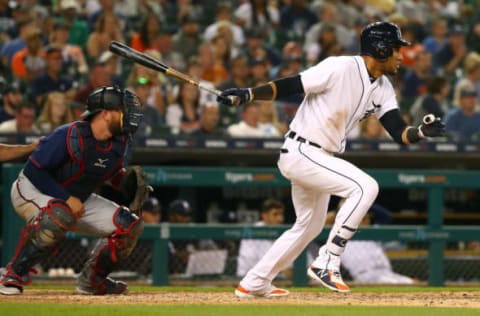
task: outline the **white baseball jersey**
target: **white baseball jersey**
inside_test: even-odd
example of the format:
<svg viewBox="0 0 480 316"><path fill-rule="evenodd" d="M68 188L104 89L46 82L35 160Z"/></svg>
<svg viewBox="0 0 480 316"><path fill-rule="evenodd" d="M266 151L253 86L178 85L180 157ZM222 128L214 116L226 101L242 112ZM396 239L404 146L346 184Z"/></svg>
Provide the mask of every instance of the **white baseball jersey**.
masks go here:
<svg viewBox="0 0 480 316"><path fill-rule="evenodd" d="M388 111L398 107L393 87L387 77L383 76L371 83L363 58L359 56L342 56L328 58L316 65L300 73L303 86L305 92L305 96L289 128L308 140L320 145L327 151L336 153L345 151L346 136L358 123L362 119L374 113L379 118Z"/></svg>

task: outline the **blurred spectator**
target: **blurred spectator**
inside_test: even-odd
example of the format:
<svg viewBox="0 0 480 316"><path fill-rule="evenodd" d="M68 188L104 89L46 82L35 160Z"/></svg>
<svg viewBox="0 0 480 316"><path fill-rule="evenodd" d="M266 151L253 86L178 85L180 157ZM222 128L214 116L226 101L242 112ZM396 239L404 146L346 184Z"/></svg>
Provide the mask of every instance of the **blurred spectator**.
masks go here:
<svg viewBox="0 0 480 316"><path fill-rule="evenodd" d="M460 96L459 100L460 104L458 108L451 109L445 116L444 119L447 135L457 141L480 141L480 111L476 110L477 104L476 102L477 98L477 94L476 89L466 88L460 91Z"/></svg>
<svg viewBox="0 0 480 316"><path fill-rule="evenodd" d="M214 22L206 27L203 36L204 40L208 42L212 40L216 36L219 34L218 30L222 28L230 28L232 35L232 45L237 48L241 47L245 41L243 29L239 26L232 23L232 6L230 2L226 1L220 1L217 5L215 20Z"/></svg>
<svg viewBox="0 0 480 316"><path fill-rule="evenodd" d="M99 60L92 65L89 75L89 80L80 86L74 96L73 101L74 101L80 104L85 104L88 96L95 90L101 87L106 86L112 86L113 82L111 75L107 70L104 63L100 62L103 60Z"/></svg>
<svg viewBox="0 0 480 316"><path fill-rule="evenodd" d="M239 88L243 87L248 86L250 71L247 58L245 55L239 55L230 60L230 74L229 78L218 86L219 90L224 90L230 88ZM239 122L239 113L235 107L230 107L223 105L219 105L220 117L219 125L223 128L225 128L234 123Z"/></svg>
<svg viewBox="0 0 480 316"><path fill-rule="evenodd" d="M366 118L360 122L360 134L358 138L364 140L380 140L378 141L390 139L388 135L380 122L375 115L371 115Z"/></svg>
<svg viewBox="0 0 480 316"><path fill-rule="evenodd" d="M421 124L424 116L430 113L435 115L436 117L443 118L445 114L451 106L448 97L450 93L450 85L447 79L443 76L432 76L427 79L427 92L425 95L417 97L417 100L413 104L410 110L410 114L412 118L412 122L415 127Z"/></svg>
<svg viewBox="0 0 480 316"><path fill-rule="evenodd" d="M402 65L409 69L411 69L415 64L416 55L425 50L422 44L418 42L415 32L416 30L414 25L408 24L402 29L402 37L407 41L412 44L408 46L404 46L400 47L400 52L403 58Z"/></svg>
<svg viewBox="0 0 480 316"><path fill-rule="evenodd" d="M319 10L319 22L310 27L306 33L305 38L304 47L307 52L311 49L311 46L317 45L321 37L321 33L329 30L335 34L336 34L337 43L341 46L341 52L347 49L354 39L355 34L352 29L350 29L339 23L339 19L337 15L337 7L332 3L324 1ZM361 26L365 26L368 23L365 23ZM325 25L329 25L329 27L325 27ZM358 49L355 53L359 53Z"/></svg>
<svg viewBox="0 0 480 316"><path fill-rule="evenodd" d="M47 134L51 132L56 128L62 125L73 121L73 116L68 102L66 98L64 93L58 92L52 92L47 95L45 103L41 112L39 116L35 122L33 128L34 131L43 134Z"/></svg>
<svg viewBox="0 0 480 316"><path fill-rule="evenodd" d="M213 241L209 240L177 240L169 242L169 273L179 274L180 273L184 273L191 253L197 250L206 249L216 249L217 247ZM188 201L182 199L178 199L171 202L168 207L167 214L168 222L174 224L186 224L192 222L193 211Z"/></svg>
<svg viewBox="0 0 480 316"><path fill-rule="evenodd" d="M1 92L1 96L0 103L1 101L0 112L0 123L14 118L16 109L18 105L22 99L22 92L18 83L14 81L12 82L5 82L5 79L2 78L2 81L0 85Z"/></svg>
<svg viewBox="0 0 480 316"><path fill-rule="evenodd" d="M412 68L405 73L403 77L403 84L401 94L401 101L402 107L409 109L417 96L422 95L426 92L426 78L431 74L432 70L432 65L431 54L426 51L421 51L416 54L414 63Z"/></svg>
<svg viewBox="0 0 480 316"><path fill-rule="evenodd" d="M343 55L344 49L338 42L338 37L336 31L335 25L328 23L322 23L321 29L318 34L318 38L307 47L306 48L306 61L308 65L314 65L323 60L329 57L334 56Z"/></svg>
<svg viewBox="0 0 480 316"><path fill-rule="evenodd" d="M200 110L199 128L192 133L192 135L213 136L225 136L225 130L219 126L219 121L220 117L219 112L219 105L215 102L211 102L213 103L208 103L201 105Z"/></svg>
<svg viewBox="0 0 480 316"><path fill-rule="evenodd" d="M299 40L303 42L304 37L307 32L318 20L316 14L311 11L308 6L308 2L304 0L292 0L280 8L280 23L286 34L288 40Z"/></svg>
<svg viewBox="0 0 480 316"><path fill-rule="evenodd" d="M158 50L160 49L159 44L158 37L162 31L162 26L160 20L154 14L150 13L144 17L143 21L138 32L134 33L130 41L130 46L134 49L143 52L148 49Z"/></svg>
<svg viewBox="0 0 480 316"><path fill-rule="evenodd" d="M211 68L209 72L204 73L203 79L212 82L215 86L228 79L229 74L227 68L229 62L232 55L229 42L226 37L221 35L217 35L211 40L210 44L212 48L213 59L213 63Z"/></svg>
<svg viewBox="0 0 480 316"><path fill-rule="evenodd" d="M154 105L149 104L149 96L152 83L147 77L138 77L136 81L132 84L133 91L138 97L142 105L143 118L134 137L137 138L142 138L150 136L156 132L159 127L163 126L164 122L163 116L161 114Z"/></svg>
<svg viewBox="0 0 480 316"><path fill-rule="evenodd" d="M161 205L159 201L156 197L149 197L144 203L142 209L141 215L145 224L156 224L160 223L161 219Z"/></svg>
<svg viewBox="0 0 480 316"><path fill-rule="evenodd" d="M30 33L30 29L35 27L34 22L28 19L24 19L26 20L21 20L17 22L17 28L19 29L19 33L17 37L10 40L6 42L2 45L0 53L2 60L3 66L10 68L11 60L16 52L20 51L26 47L26 36Z"/></svg>
<svg viewBox="0 0 480 316"><path fill-rule="evenodd" d="M453 99L453 103L455 106L459 106L459 101L460 91L465 88L475 89L477 92L477 103L480 103L480 54L476 52L469 52L465 58L464 63L464 70L463 75L458 81L455 85Z"/></svg>
<svg viewBox="0 0 480 316"><path fill-rule="evenodd" d="M355 282L369 284L414 284L414 279L394 272L389 259L386 254L380 242L365 240L350 240L346 245L345 252L341 255L342 262L342 266L347 269ZM370 226L372 222L371 217L376 213L373 205L371 210L364 218L359 227ZM327 216L327 225L332 225L336 213L331 211ZM389 212L381 207L376 206L376 209ZM373 222L376 224L381 224L381 222Z"/></svg>
<svg viewBox="0 0 480 316"><path fill-rule="evenodd" d="M124 88L125 84L123 76L121 76L120 62L118 56L109 51L105 51L99 57L96 62L100 64L103 64L105 68L105 72L106 72L109 78L111 78L112 84L121 88L122 89Z"/></svg>
<svg viewBox="0 0 480 316"><path fill-rule="evenodd" d="M477 16L477 21L474 21L470 26L467 35L467 45L470 51L474 51L480 53L480 16Z"/></svg>
<svg viewBox="0 0 480 316"><path fill-rule="evenodd" d="M266 44L264 40L264 34L261 30L257 29L253 29L248 31L246 35L246 42L243 48L243 54L250 60L266 60L268 69L272 66L278 66L282 61L282 57L280 53L273 47Z"/></svg>
<svg viewBox="0 0 480 316"><path fill-rule="evenodd" d="M88 23L89 31L93 31L97 27L97 23L103 16L107 15L111 15L116 17L117 21L116 20L118 32L124 33L128 30L127 25L127 21L126 17L121 14L117 11L115 7L118 0L97 0L100 7L97 11L88 16Z"/></svg>
<svg viewBox="0 0 480 316"><path fill-rule="evenodd" d="M89 31L87 23L78 16L81 11L80 5L77 0L61 0L59 6L60 20L64 22L69 28L68 43L80 46L82 49L86 49L86 45L88 40L89 35Z"/></svg>
<svg viewBox="0 0 480 316"><path fill-rule="evenodd" d="M103 51L108 51L110 42L115 41L123 42L124 38L120 28L120 22L117 16L111 13L106 13L101 15L95 25L93 32L89 34L87 45L87 52L89 60L94 60L100 56Z"/></svg>
<svg viewBox="0 0 480 316"><path fill-rule="evenodd" d="M33 131L33 124L35 120L36 116L36 109L35 105L30 102L26 100L22 100L18 105L15 112L15 117L0 124L0 134L30 133L34 132Z"/></svg>
<svg viewBox="0 0 480 316"><path fill-rule="evenodd" d="M447 21L445 17L436 17L431 23L431 27L430 34L423 41L423 45L425 49L432 54L432 56L436 54L443 46L447 40L448 26Z"/></svg>
<svg viewBox="0 0 480 316"><path fill-rule="evenodd" d="M361 17L354 20L352 28L353 33L354 33L349 44L347 45L346 49L346 53L350 55L354 55L359 54L360 50L360 36L361 32L363 29L368 23L367 19L363 17Z"/></svg>
<svg viewBox="0 0 480 316"><path fill-rule="evenodd" d="M42 105L46 96L50 92L55 91L64 92L68 99L72 99L76 92L73 79L70 76L62 74L63 60L61 47L50 45L46 50L46 69L43 74L37 76L32 83L31 94L34 101L38 106Z"/></svg>
<svg viewBox="0 0 480 316"><path fill-rule="evenodd" d="M174 50L182 55L183 60L189 60L197 54L198 48L202 41L200 30L200 25L197 17L190 15L186 15L181 18L180 23L180 28L174 35L172 40L173 42L173 50Z"/></svg>
<svg viewBox="0 0 480 316"><path fill-rule="evenodd" d="M20 50L13 55L11 63L11 69L16 78L23 80L21 81L31 82L38 76L45 71L46 66L44 52L42 49L42 33L40 29L35 27L30 27L26 33L25 37L26 47Z"/></svg>
<svg viewBox="0 0 480 316"><path fill-rule="evenodd" d="M198 129L200 125L199 120L199 115L198 111L199 107L199 92L197 87L186 82L182 82L177 98L175 102L167 106L166 115L166 124L171 127L174 134L180 132L188 134Z"/></svg>
<svg viewBox="0 0 480 316"><path fill-rule="evenodd" d="M459 25L454 25L451 29L448 36L447 40L443 45L433 56L433 65L437 72L439 72L449 76L453 76L458 68L462 67L464 59L467 53L467 49L465 41L465 36L463 28Z"/></svg>
<svg viewBox="0 0 480 316"><path fill-rule="evenodd" d="M138 78L146 78L150 84L149 92L146 104L155 108L164 117L166 110L166 102L172 101L173 98L170 85L167 78L162 74L154 70L135 63L131 69L127 81L127 86L131 87L135 84ZM159 60L161 59L161 55L158 51L152 50L146 50L144 53L153 58Z"/></svg>
<svg viewBox="0 0 480 316"><path fill-rule="evenodd" d="M273 244L274 240L268 239L243 239L240 243L238 254L238 258L236 274L239 277L243 277L263 256ZM264 201L260 210L260 221L253 225L257 226L280 225L284 223L284 219L285 207L281 201L273 199L268 199ZM291 268L289 268L284 272L288 278L291 274Z"/></svg>
<svg viewBox="0 0 480 316"><path fill-rule="evenodd" d="M271 1L265 0L248 0L239 5L237 9L234 12L235 22L240 25L244 30L259 29L265 34L266 39L270 44L274 44L275 36L275 30L279 27L280 21L280 14L278 8Z"/></svg>
<svg viewBox="0 0 480 316"><path fill-rule="evenodd" d="M88 70L88 65L85 56L81 47L75 44L68 43L68 36L70 29L68 25L63 21L56 21L54 25L53 33L51 34L49 42L52 45L56 45L62 49L62 54L64 61L64 67L69 75L78 80L87 74Z"/></svg>
<svg viewBox="0 0 480 316"><path fill-rule="evenodd" d="M250 76L249 81L249 85L254 85L257 83L265 83L269 81L269 73L270 65L268 61L265 57L253 57L253 58L249 60Z"/></svg>
<svg viewBox="0 0 480 316"><path fill-rule="evenodd" d="M274 126L277 131L281 135L285 134L288 130L288 125L284 122L280 121L277 109L273 101L261 101L257 101L259 104L259 113L260 111L259 123L266 126L270 125Z"/></svg>
<svg viewBox="0 0 480 316"><path fill-rule="evenodd" d="M228 127L227 131L230 136L235 137L279 137L280 133L277 129L273 124L269 123L264 124L260 123L260 106L258 102L251 102L243 106L242 115L242 120L238 123L232 125Z"/></svg>

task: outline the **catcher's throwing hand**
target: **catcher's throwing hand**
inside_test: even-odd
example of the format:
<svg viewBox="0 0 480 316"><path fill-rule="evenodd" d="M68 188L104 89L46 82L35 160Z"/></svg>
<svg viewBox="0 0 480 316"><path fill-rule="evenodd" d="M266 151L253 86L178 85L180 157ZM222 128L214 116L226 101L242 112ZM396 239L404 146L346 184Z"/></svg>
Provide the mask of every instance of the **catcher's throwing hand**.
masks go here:
<svg viewBox="0 0 480 316"><path fill-rule="evenodd" d="M148 197L151 192L153 192L153 188L149 185L148 186L146 175L140 166L130 166L125 169L125 173L122 181L120 185L120 191L125 198L128 204L130 211L138 215L141 213L144 202Z"/></svg>
<svg viewBox="0 0 480 316"><path fill-rule="evenodd" d="M426 137L437 137L444 136L445 134L445 126L441 119L437 117L436 117L432 114L428 114L423 117L423 122L418 128L419 132L419 136L423 138Z"/></svg>
<svg viewBox="0 0 480 316"><path fill-rule="evenodd" d="M232 88L224 90L221 95L217 97L217 102L223 105L230 106L241 106L252 101L254 97L251 88Z"/></svg>

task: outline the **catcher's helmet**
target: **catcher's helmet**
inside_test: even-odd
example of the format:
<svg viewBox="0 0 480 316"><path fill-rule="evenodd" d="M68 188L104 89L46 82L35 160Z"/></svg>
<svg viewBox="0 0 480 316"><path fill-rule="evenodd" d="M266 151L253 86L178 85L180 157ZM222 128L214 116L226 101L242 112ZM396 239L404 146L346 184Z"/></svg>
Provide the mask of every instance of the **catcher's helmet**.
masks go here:
<svg viewBox="0 0 480 316"><path fill-rule="evenodd" d="M410 45L410 43L402 38L400 29L396 24L388 22L376 22L368 25L361 31L360 39L361 55L367 55L383 62L393 55L393 47L406 46Z"/></svg>
<svg viewBox="0 0 480 316"><path fill-rule="evenodd" d="M138 127L143 117L140 101L135 94L128 90L123 91L117 87L103 87L94 91L88 96L86 104L86 111L81 115L85 119L91 119L95 114L104 110L121 110L123 114L123 124L122 128L124 133L134 133Z"/></svg>

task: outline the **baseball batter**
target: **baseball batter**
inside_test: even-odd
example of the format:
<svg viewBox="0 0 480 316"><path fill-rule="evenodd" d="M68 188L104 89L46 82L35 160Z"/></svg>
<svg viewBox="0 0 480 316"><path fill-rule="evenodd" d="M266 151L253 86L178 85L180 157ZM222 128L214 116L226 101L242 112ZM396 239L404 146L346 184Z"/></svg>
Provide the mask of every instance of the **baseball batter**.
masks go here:
<svg viewBox="0 0 480 316"><path fill-rule="evenodd" d="M143 221L128 209L102 197L94 193L98 186L108 181L115 189L121 182L125 157L129 157L131 138L141 120L140 104L136 95L127 90L123 91L114 87L103 87L93 92L87 99L87 111L83 114L84 120L71 123L60 127L42 140L27 162L12 186L11 193L12 202L16 211L27 223L16 251L0 281L0 294L9 295L17 295L22 293L23 287L31 282L32 267L54 251L59 242L64 238L68 230L100 237L78 278L77 293L99 295L108 294L121 294L127 292L127 286L124 282L116 281L108 277L117 262L126 258L131 252L143 228Z"/></svg>
<svg viewBox="0 0 480 316"><path fill-rule="evenodd" d="M0 144L0 162L2 162L19 158L31 153L38 146L39 142L39 140L36 141L30 144L23 145L11 144L13 145L7 144Z"/></svg>
<svg viewBox="0 0 480 316"><path fill-rule="evenodd" d="M346 143L346 136L357 123L370 115L376 115L394 140L402 144L415 143L426 137L441 136L444 132L444 126L441 121L430 116L419 127L407 126L399 111L393 86L385 75L396 75L402 60L399 48L410 44L401 37L400 29L394 24L386 22L376 22L365 27L361 34L361 56L342 56L329 58L295 76L281 78L254 88L229 89L222 92L222 97L235 96L239 102L230 105L242 105L256 99L273 100L297 94L306 94L287 132L278 162L278 166L282 174L291 181L292 198L297 218L293 226L278 238L269 250L241 281L234 293L241 298L284 296L290 294L287 290L274 287L271 283L278 273L290 265L311 241L320 233L324 226L330 195L336 195L344 198L345 202L338 212L326 245L321 248L317 257L308 270L308 275L329 289L340 292L349 292L349 287L344 282L340 273L340 256L376 197L379 189L376 180L350 163L334 156L344 151ZM218 102L229 102L219 98Z"/></svg>

